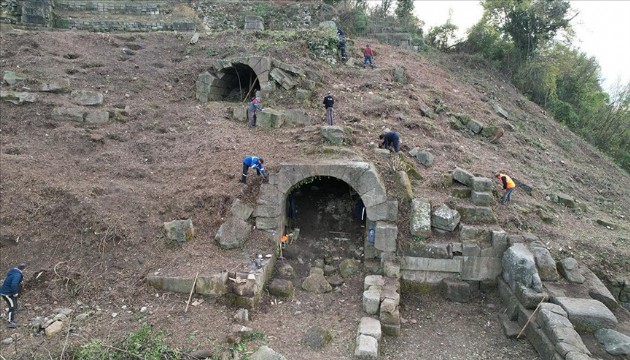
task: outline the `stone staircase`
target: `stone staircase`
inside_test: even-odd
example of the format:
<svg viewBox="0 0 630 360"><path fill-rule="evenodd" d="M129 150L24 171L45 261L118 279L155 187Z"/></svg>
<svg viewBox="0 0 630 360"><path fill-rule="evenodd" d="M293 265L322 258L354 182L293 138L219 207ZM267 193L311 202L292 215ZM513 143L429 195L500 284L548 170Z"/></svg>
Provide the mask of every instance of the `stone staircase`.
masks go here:
<svg viewBox="0 0 630 360"><path fill-rule="evenodd" d="M369 275L364 278L363 309L367 314L380 317L378 319L367 317L363 317L360 322L357 333L355 352L355 357L362 359L378 359L379 355L379 346L382 335L395 336L399 336L401 329L401 320L399 308L400 302L400 288L399 271L386 271L391 276L373 275ZM391 270L394 265L392 263L386 265L384 261L384 266Z"/></svg>

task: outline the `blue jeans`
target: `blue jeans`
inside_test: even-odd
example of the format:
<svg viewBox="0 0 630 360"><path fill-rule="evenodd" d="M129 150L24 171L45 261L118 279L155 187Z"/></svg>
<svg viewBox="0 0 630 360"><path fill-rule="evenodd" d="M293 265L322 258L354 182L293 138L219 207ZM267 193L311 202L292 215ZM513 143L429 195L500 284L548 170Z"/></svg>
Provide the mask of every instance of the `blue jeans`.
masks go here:
<svg viewBox="0 0 630 360"><path fill-rule="evenodd" d="M514 188L509 188L511 189L506 189L506 190L502 198L501 203L501 204L505 204L511 202L511 193L513 192Z"/></svg>
<svg viewBox="0 0 630 360"><path fill-rule="evenodd" d="M369 63L370 66L373 66L373 57L368 55L364 55L364 67Z"/></svg>

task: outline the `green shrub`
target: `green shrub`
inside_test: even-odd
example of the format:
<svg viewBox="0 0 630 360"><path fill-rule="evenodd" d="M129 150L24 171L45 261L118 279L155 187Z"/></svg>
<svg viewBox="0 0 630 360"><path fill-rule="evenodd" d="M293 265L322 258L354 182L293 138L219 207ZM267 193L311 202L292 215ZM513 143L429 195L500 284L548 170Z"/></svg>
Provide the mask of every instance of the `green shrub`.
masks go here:
<svg viewBox="0 0 630 360"><path fill-rule="evenodd" d="M181 359L181 355L178 350L169 348L165 341L163 333L160 331L154 332L150 326L144 325L138 330L133 332L120 344L113 346L108 346L98 339L94 339L83 345L79 349L74 355L76 360L114 360L133 359L156 360L174 360Z"/></svg>

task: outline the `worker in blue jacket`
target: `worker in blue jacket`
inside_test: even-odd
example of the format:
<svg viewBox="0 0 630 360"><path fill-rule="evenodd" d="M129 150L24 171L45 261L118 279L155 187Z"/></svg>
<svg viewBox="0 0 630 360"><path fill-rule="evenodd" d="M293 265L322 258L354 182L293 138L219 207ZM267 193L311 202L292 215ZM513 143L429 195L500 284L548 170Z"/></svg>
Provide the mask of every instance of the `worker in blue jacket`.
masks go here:
<svg viewBox="0 0 630 360"><path fill-rule="evenodd" d="M8 313L8 328L14 328L18 326L14 321L15 313L18 307L17 300L23 278L23 274L22 272L26 266L26 264L21 264L16 267L9 270L0 289L0 295L9 306Z"/></svg>
<svg viewBox="0 0 630 360"><path fill-rule="evenodd" d="M264 168L264 160L256 156L246 156L243 160L243 171L242 176L240 182L245 184L247 181L247 176L249 168L255 169L258 175L261 175L266 178L266 172Z"/></svg>

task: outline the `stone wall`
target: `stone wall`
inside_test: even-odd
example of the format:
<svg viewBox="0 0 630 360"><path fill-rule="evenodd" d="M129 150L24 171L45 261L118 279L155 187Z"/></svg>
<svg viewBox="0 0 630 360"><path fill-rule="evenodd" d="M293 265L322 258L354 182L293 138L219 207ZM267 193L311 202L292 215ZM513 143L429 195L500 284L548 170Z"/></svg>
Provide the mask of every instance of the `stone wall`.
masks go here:
<svg viewBox="0 0 630 360"><path fill-rule="evenodd" d="M60 28L104 32L120 31L137 32L162 31L191 31L195 30L195 23L184 21L175 21L171 22L167 21L130 21L108 20L93 20L71 19L63 19L55 21L55 27Z"/></svg>
<svg viewBox="0 0 630 360"><path fill-rule="evenodd" d="M55 0L55 10L62 11L69 11L92 12L107 14L145 15L151 15L166 14L172 12L172 7L169 3L163 2L151 2L135 1L131 2L117 1L73 1Z"/></svg>
<svg viewBox="0 0 630 360"><path fill-rule="evenodd" d="M429 243L417 248L415 252L416 256L406 256L402 257L400 266L402 278L405 283L427 284L437 286L443 279L450 278L462 279L472 285L472 289L477 289L481 286L496 286L497 277L501 274L502 270L501 258L507 247L507 234L501 230L492 230L478 229L478 231L470 231L460 232L460 242L444 244ZM483 233L483 236L473 235L472 234Z"/></svg>

